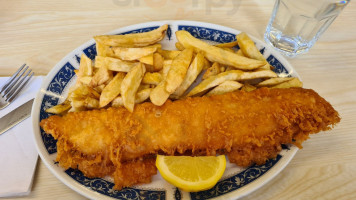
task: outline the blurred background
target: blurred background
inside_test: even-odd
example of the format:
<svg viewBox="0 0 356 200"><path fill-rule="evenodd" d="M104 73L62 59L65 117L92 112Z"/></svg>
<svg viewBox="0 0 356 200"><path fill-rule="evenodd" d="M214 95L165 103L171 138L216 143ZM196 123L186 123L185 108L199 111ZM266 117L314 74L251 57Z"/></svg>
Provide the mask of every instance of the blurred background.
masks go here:
<svg viewBox="0 0 356 200"><path fill-rule="evenodd" d="M102 34L121 27L133 24L166 19L175 20L193 20L219 24L243 31L262 40L265 29L272 11L274 0L208 0L204 1L194 0L109 0L97 1L93 0L79 1L61 1L39 0L34 1L14 0L10 1L0 0L0 51L2 55L0 59L0 75L9 75L25 61L33 68L36 73L44 75L62 58L68 53L83 43L91 39L93 35ZM329 60L340 59L340 56L353 56L352 48L356 45L353 39L356 33L356 29L352 28L356 23L356 19L349 16L356 10L356 6L350 3L307 55L301 56L299 61L290 61L297 62L295 66L306 65L308 57L318 54L325 55L324 59ZM333 51L331 43L323 39L328 38L335 42L346 43L342 53ZM11 66L15 61L19 63L15 66ZM7 54L16 50L16 54Z"/></svg>

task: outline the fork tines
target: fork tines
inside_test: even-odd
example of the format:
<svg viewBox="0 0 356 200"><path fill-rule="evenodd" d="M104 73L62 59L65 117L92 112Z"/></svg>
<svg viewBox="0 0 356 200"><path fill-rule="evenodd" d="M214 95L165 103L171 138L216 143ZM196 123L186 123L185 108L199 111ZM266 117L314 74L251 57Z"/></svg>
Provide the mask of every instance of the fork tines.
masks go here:
<svg viewBox="0 0 356 200"><path fill-rule="evenodd" d="M1 88L0 93L4 100L10 103L17 95L28 82L32 77L34 74L30 68L24 64L7 80L7 81L3 87Z"/></svg>

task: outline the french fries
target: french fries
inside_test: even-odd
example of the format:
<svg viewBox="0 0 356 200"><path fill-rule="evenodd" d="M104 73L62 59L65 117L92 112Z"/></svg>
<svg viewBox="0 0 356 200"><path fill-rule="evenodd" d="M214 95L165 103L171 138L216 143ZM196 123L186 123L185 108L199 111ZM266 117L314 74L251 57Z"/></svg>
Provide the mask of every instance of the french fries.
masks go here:
<svg viewBox="0 0 356 200"><path fill-rule="evenodd" d="M125 73L121 72L120 72L115 75L115 76L104 88L101 93L100 97L99 106L101 108L107 105L116 97L120 94L121 88L121 84L125 76Z"/></svg>
<svg viewBox="0 0 356 200"><path fill-rule="evenodd" d="M193 61L189 67L187 71L186 75L181 85L177 88L173 94L172 94L175 99L177 99L182 96L191 85L196 79L202 70L204 66L204 57L202 54L198 53L195 57Z"/></svg>
<svg viewBox="0 0 356 200"><path fill-rule="evenodd" d="M254 43L245 33L241 33L236 36L236 41L220 44L212 45L193 37L188 31L176 31L178 41L175 45L178 50L165 50L158 42L164 38L168 26L164 25L159 28L149 32L121 35L111 35L95 36L97 55L94 60L89 59L84 53L81 57L79 68L75 72L78 77L75 84L69 91L67 100L60 104L46 110L46 112L57 114L63 114L67 112L74 112L111 106L116 107L123 106L132 113L135 105L145 101L149 101L158 106L163 105L168 99L175 100L191 96L204 96L218 95L239 90L252 91L260 87L281 88L302 87L302 83L297 77L282 77L271 70L273 69L257 48ZM241 48L237 51L233 48L237 46Z"/></svg>
<svg viewBox="0 0 356 200"><path fill-rule="evenodd" d="M221 68L219 63L215 62L211 67L206 70L204 74L202 79L204 80L211 76L219 74L221 72Z"/></svg>
<svg viewBox="0 0 356 200"><path fill-rule="evenodd" d="M108 69L109 70L119 72L129 72L136 64L137 66L137 62L133 62L125 61L115 58L110 57L96 56L95 59L95 67L100 69L100 68L104 67Z"/></svg>
<svg viewBox="0 0 356 200"><path fill-rule="evenodd" d="M62 114L66 112L70 109L71 109L72 106L71 106L69 101L65 101L63 104L59 104L50 108L46 109L45 111L49 113L56 114Z"/></svg>
<svg viewBox="0 0 356 200"><path fill-rule="evenodd" d="M101 44L110 46L131 47L142 47L150 45L156 43L160 41L164 38L168 25L166 24L152 31L143 33L139 33L122 35L109 35L93 36L96 41L96 42Z"/></svg>
<svg viewBox="0 0 356 200"><path fill-rule="evenodd" d="M243 86L244 85L236 81L226 81L216 87L206 94L206 96L217 95L219 95L237 90Z"/></svg>
<svg viewBox="0 0 356 200"><path fill-rule="evenodd" d="M135 96L138 89L142 80L146 70L144 64L140 63L130 70L124 78L121 83L121 96L123 100L124 107L126 108L131 112L133 112L135 101Z"/></svg>
<svg viewBox="0 0 356 200"><path fill-rule="evenodd" d="M150 72L146 72L144 76L142 82L144 84L158 85L162 80L163 78L162 74L157 72L152 73Z"/></svg>
<svg viewBox="0 0 356 200"><path fill-rule="evenodd" d="M163 68L164 62L165 61L163 56L159 53L156 52L156 53L151 54L147 56L140 58L140 62L144 63L146 64L146 68L147 72L157 72L161 70Z"/></svg>
<svg viewBox="0 0 356 200"><path fill-rule="evenodd" d="M232 41L234 42L224 43L223 43L215 45L216 47L225 48L232 48L238 45L238 41Z"/></svg>
<svg viewBox="0 0 356 200"><path fill-rule="evenodd" d="M169 71L168 72L165 85L165 89L168 93L172 94L181 84L183 81L191 61L193 54L193 50L191 49L185 49L173 60Z"/></svg>
<svg viewBox="0 0 356 200"><path fill-rule="evenodd" d="M273 88L285 88L298 87L302 87L303 85L303 84L299 79L294 77L295 78L293 78L290 80L279 84L272 87Z"/></svg>
<svg viewBox="0 0 356 200"><path fill-rule="evenodd" d="M92 79L92 77L88 76L86 76L82 77L78 76L79 81L84 84L87 85L89 85Z"/></svg>
<svg viewBox="0 0 356 200"><path fill-rule="evenodd" d="M84 54L82 54L80 62L79 72L78 73L78 77L81 77L92 76L93 71L92 66L92 60L89 58Z"/></svg>
<svg viewBox="0 0 356 200"><path fill-rule="evenodd" d="M155 44L150 46L137 48L117 47L111 47L107 46L104 54L105 56L110 57L118 58L122 60L131 61L137 60L145 56L152 54L157 51L158 48L162 48L160 44Z"/></svg>
<svg viewBox="0 0 356 200"><path fill-rule="evenodd" d="M177 42L176 41L175 45L178 50L183 51L185 48L181 43Z"/></svg>
<svg viewBox="0 0 356 200"><path fill-rule="evenodd" d="M258 88L250 84L247 83L243 85L241 89L242 90L248 92L252 91Z"/></svg>
<svg viewBox="0 0 356 200"><path fill-rule="evenodd" d="M247 57L259 60L264 61L266 60L257 48L254 43L246 33L242 32L236 36L237 41L240 48L244 55L248 56Z"/></svg>
<svg viewBox="0 0 356 200"><path fill-rule="evenodd" d="M152 90L152 88L148 88L138 91L135 97L135 104L138 104L143 102L148 99ZM117 107L124 106L123 102L123 98L120 96L118 97L113 100L111 105L114 107Z"/></svg>
<svg viewBox="0 0 356 200"><path fill-rule="evenodd" d="M166 83L166 80L164 80L159 84L151 91L150 95L150 99L153 104L159 106L163 105L169 97L170 95L170 93L166 91L165 87Z"/></svg>
<svg viewBox="0 0 356 200"><path fill-rule="evenodd" d="M153 68L155 72L160 71L163 67L164 63L164 59L162 55L158 53L154 53L153 56Z"/></svg>
<svg viewBox="0 0 356 200"><path fill-rule="evenodd" d="M264 61L266 64L259 69L270 69L270 65L269 64L264 57L257 48L254 43L246 33L243 32L237 35L236 36L237 41L240 48L240 55L241 53L244 55L250 58L262 61Z"/></svg>
<svg viewBox="0 0 356 200"><path fill-rule="evenodd" d="M207 59L212 62L217 62L226 65L232 66L238 69L245 70L251 70L256 69L266 64L266 62L245 57L236 54L218 47L210 45L203 41L193 37L189 32L185 31L177 31L176 36L179 42L186 48L193 48L197 52L202 52Z"/></svg>
<svg viewBox="0 0 356 200"><path fill-rule="evenodd" d="M278 77L274 78L271 78L261 82L256 85L258 87L265 87L278 85L278 84L289 81L290 80L294 78L291 77Z"/></svg>
<svg viewBox="0 0 356 200"><path fill-rule="evenodd" d="M205 91L218 85L226 81L241 81L259 78L264 78L277 77L277 73L276 75L273 71L265 70L264 70L253 72L246 72L239 70L230 70L232 71L227 71L214 76L210 76L210 77L204 80L187 94L187 96L192 96Z"/></svg>
<svg viewBox="0 0 356 200"><path fill-rule="evenodd" d="M113 76L113 72L112 71L107 69L107 66L104 66L100 68L99 69L92 78L90 82L90 86L92 87L96 87L97 86L105 83L111 80Z"/></svg>
<svg viewBox="0 0 356 200"><path fill-rule="evenodd" d="M169 98L170 94L165 89L167 75L171 67L172 62L171 60L168 62L164 62L164 64L163 69L159 72L162 74L163 80L154 88L153 89L150 94L150 99L153 104L156 105L160 106L164 104L167 99Z"/></svg>
<svg viewBox="0 0 356 200"><path fill-rule="evenodd" d="M68 99L70 102L72 108L69 110L78 111L84 110L87 108L91 109L95 108L99 108L99 102L100 94L94 90L94 89L87 85L77 84L73 90L69 92Z"/></svg>
<svg viewBox="0 0 356 200"><path fill-rule="evenodd" d="M164 59L168 60L172 60L181 53L181 51L173 50L165 50L159 49L156 51L162 55Z"/></svg>
<svg viewBox="0 0 356 200"><path fill-rule="evenodd" d="M149 65L153 65L154 61L153 60L153 54L151 54L140 58L139 61L142 63Z"/></svg>

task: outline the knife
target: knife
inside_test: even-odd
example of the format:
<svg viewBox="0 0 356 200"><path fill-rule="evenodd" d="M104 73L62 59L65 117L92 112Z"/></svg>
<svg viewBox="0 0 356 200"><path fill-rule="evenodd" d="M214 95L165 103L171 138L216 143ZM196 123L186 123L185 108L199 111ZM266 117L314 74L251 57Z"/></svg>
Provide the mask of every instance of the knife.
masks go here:
<svg viewBox="0 0 356 200"><path fill-rule="evenodd" d="M34 100L35 99L32 99L30 100L1 118L0 119L0 135L4 133L8 130L15 126L25 119L29 117L31 114L32 105Z"/></svg>

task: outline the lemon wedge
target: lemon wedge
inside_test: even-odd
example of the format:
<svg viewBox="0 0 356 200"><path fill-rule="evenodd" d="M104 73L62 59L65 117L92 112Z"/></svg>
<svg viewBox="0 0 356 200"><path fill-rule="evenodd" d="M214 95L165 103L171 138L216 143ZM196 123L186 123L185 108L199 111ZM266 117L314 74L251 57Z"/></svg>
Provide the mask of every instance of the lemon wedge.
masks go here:
<svg viewBox="0 0 356 200"><path fill-rule="evenodd" d="M163 178L170 183L175 186L185 191L190 192L196 192L206 190L212 188L222 176L225 170L226 166L226 160L224 155L217 156L203 156L199 157L183 156L166 156L158 155L156 161L156 165Z"/></svg>

